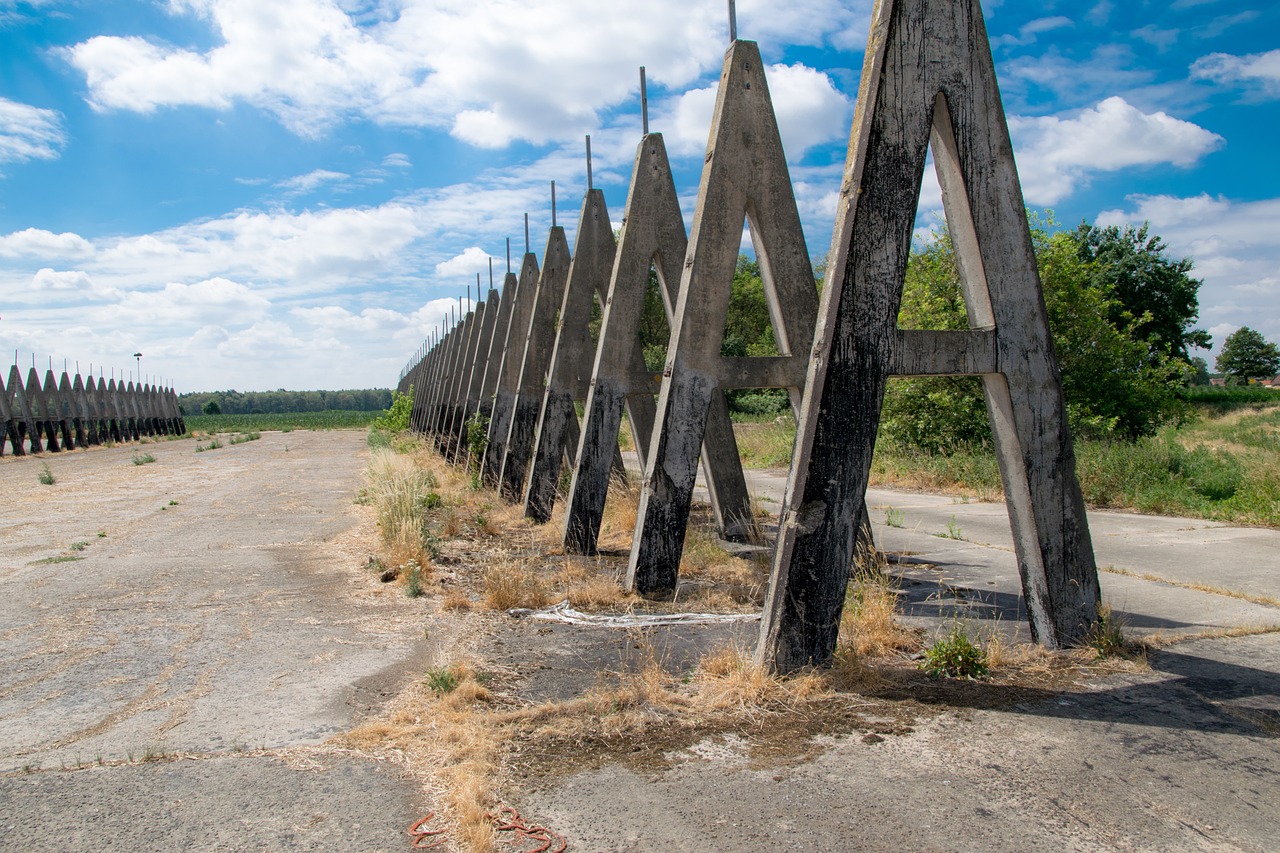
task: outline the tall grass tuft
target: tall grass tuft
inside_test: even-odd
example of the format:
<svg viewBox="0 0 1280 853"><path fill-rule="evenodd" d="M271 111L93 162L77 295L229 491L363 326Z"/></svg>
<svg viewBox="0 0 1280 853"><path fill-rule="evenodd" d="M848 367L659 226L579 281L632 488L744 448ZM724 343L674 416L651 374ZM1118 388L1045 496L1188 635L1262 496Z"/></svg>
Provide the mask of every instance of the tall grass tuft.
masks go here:
<svg viewBox="0 0 1280 853"><path fill-rule="evenodd" d="M424 577L427 573L434 539L429 525L432 511L440 508L444 502L436 491L437 482L431 473L416 466L411 459L384 448L373 450L366 474L367 484L364 494L376 509L381 540L392 564L405 564L416 559Z"/></svg>

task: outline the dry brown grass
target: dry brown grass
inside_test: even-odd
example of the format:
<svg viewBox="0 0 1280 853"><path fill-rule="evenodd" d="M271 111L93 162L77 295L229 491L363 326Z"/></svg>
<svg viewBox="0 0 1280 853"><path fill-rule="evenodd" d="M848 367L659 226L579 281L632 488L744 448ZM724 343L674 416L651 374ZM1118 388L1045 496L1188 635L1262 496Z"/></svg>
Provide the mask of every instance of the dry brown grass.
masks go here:
<svg viewBox="0 0 1280 853"><path fill-rule="evenodd" d="M503 557L485 568L483 574L484 602L489 609L501 611L519 607L542 608L550 604L550 591L544 578L524 560Z"/></svg>
<svg viewBox="0 0 1280 853"><path fill-rule="evenodd" d="M633 484L613 478L610 482L597 542L598 549L614 551L630 551L637 521L639 497L639 489Z"/></svg>
<svg viewBox="0 0 1280 853"><path fill-rule="evenodd" d="M923 643L920 633L900 624L896 619L897 591L887 572L877 571L858 575L851 584L842 616L839 643L859 657L887 655L896 652L919 650Z"/></svg>
<svg viewBox="0 0 1280 853"><path fill-rule="evenodd" d="M1098 570L1110 573L1173 586L1206 593L1228 597L1274 607L1280 607L1280 598L1263 594L1250 593L1196 582L1186 582L1169 579L1152 573L1134 571L1113 566L1101 566Z"/></svg>
<svg viewBox="0 0 1280 853"><path fill-rule="evenodd" d="M454 612L466 612L472 609L473 603L471 599L464 590L454 587L447 590L441 597L440 602L440 606L442 610Z"/></svg>
<svg viewBox="0 0 1280 853"><path fill-rule="evenodd" d="M737 557L725 551L714 531L706 528L691 526L686 535L680 566L681 588L679 594L680 601L706 609L736 611L761 607L768 576L768 564L762 559Z"/></svg>
<svg viewBox="0 0 1280 853"><path fill-rule="evenodd" d="M490 724L487 707L492 697L478 679L474 668L463 663L449 667L458 680L456 688L440 697L424 683L416 684L402 695L388 719L368 722L338 739L339 743L354 749L378 754L399 753L418 771L427 773L443 789L444 813L453 830L450 835L473 853L487 853L495 848L495 835L488 814L495 804L493 793L498 781L503 732Z"/></svg>
<svg viewBox="0 0 1280 853"><path fill-rule="evenodd" d="M696 704L699 709L717 711L731 709L740 712L749 712L771 704L794 704L830 694L832 684L830 676L823 672L807 670L792 676L781 676L771 673L756 663L745 649L733 646L725 646L710 652L701 658L694 683Z"/></svg>
<svg viewBox="0 0 1280 853"><path fill-rule="evenodd" d="M620 579L612 568L598 560L584 557L564 557L562 565L554 578L563 596L576 608L615 609L640 601L637 597L622 591Z"/></svg>

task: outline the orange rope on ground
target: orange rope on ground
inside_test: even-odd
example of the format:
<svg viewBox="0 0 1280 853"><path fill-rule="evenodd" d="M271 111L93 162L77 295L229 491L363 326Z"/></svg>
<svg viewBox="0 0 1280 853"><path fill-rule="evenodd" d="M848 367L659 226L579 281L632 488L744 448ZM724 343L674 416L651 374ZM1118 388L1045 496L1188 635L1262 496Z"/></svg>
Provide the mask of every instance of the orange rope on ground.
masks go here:
<svg viewBox="0 0 1280 853"><path fill-rule="evenodd" d="M522 849L521 853L563 853L567 848L567 842L564 837L543 826L526 824L517 810L512 807L503 805L496 814L491 812L487 815L498 833L511 832L515 835L509 842L519 844L525 841L542 842L541 846Z"/></svg>
<svg viewBox="0 0 1280 853"><path fill-rule="evenodd" d="M567 841L563 836L543 826L527 824L517 810L504 804L497 811L485 814L498 833L514 833L506 842L522 846L525 842L541 843L535 847L521 847L519 853L566 853ZM437 816L433 810L409 827L408 833L412 840L412 846L417 849L430 849L442 846L447 840L446 829L429 830L423 827Z"/></svg>
<svg viewBox="0 0 1280 853"><path fill-rule="evenodd" d="M429 849L441 846L448 840L444 829L433 830L423 829L424 825L436 817L436 813L432 811L409 827L408 833L412 840L412 847L419 849Z"/></svg>

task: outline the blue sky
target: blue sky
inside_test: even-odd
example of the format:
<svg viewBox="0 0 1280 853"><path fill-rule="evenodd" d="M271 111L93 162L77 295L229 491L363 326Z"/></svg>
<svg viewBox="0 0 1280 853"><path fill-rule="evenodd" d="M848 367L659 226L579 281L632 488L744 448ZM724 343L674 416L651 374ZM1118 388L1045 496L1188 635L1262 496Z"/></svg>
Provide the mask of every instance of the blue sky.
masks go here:
<svg viewBox="0 0 1280 853"><path fill-rule="evenodd" d="M616 227L621 217L640 127L638 68L647 68L651 129L664 133L687 214L692 213L728 26L725 0L151 0L0 0L0 352L19 350L19 361L130 369L141 350L143 374L168 379L180 390L373 387L394 384L408 355L493 258L503 273L507 237L518 262L528 212L534 251L540 254L551 222L550 181L557 183L558 219L572 234L586 183L584 134L591 134L595 185L604 189ZM1140 223L1148 219L1174 255L1194 257L1201 288L1201 323L1219 340L1242 324L1280 341L1280 186L1273 141L1280 124L1280 6L1268 0L1214 0L1049 2L984 4L1027 203L1054 209L1060 222ZM761 45L811 255L828 249L872 3L868 0L737 0L739 35ZM936 221L940 204L930 169L921 201L921 224Z"/></svg>

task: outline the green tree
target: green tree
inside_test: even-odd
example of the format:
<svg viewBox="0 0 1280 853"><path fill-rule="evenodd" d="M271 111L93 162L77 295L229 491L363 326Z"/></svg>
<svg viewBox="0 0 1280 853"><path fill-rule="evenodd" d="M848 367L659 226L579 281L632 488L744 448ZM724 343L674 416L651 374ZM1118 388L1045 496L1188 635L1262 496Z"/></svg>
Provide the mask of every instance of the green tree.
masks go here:
<svg viewBox="0 0 1280 853"><path fill-rule="evenodd" d="M205 415L217 415L221 414L221 408L215 400L208 400L201 409Z"/></svg>
<svg viewBox="0 0 1280 853"><path fill-rule="evenodd" d="M1194 266L1190 258L1174 260L1167 256L1167 247L1159 237L1150 235L1148 222L1139 228L1114 226L1102 227L1081 223L1074 232L1081 260L1089 265L1095 285L1110 292L1114 298L1109 312L1112 323L1148 345L1155 363L1162 356L1189 361L1191 348L1209 348L1211 337L1206 331L1193 327L1198 318L1198 290L1203 282L1188 275Z"/></svg>
<svg viewBox="0 0 1280 853"><path fill-rule="evenodd" d="M1188 362L1151 345L1150 339L1142 336L1131 314L1121 304L1114 285L1117 276L1098 271L1103 262L1080 250L1080 231L1051 233L1052 218L1033 217L1032 237L1070 423L1075 434L1135 438L1182 414L1184 406L1178 393L1191 371ZM928 377L897 380L887 390L882 417L882 436L891 443L941 453L958 444L987 441L991 435L977 377ZM950 237L945 231L911 253L898 322L904 328L947 330L969 327Z"/></svg>
<svg viewBox="0 0 1280 853"><path fill-rule="evenodd" d="M1224 340L1222 350L1216 361L1217 370L1228 375L1235 384L1246 384L1253 379L1269 378L1280 372L1280 350L1275 343L1268 341L1258 332L1244 325Z"/></svg>

